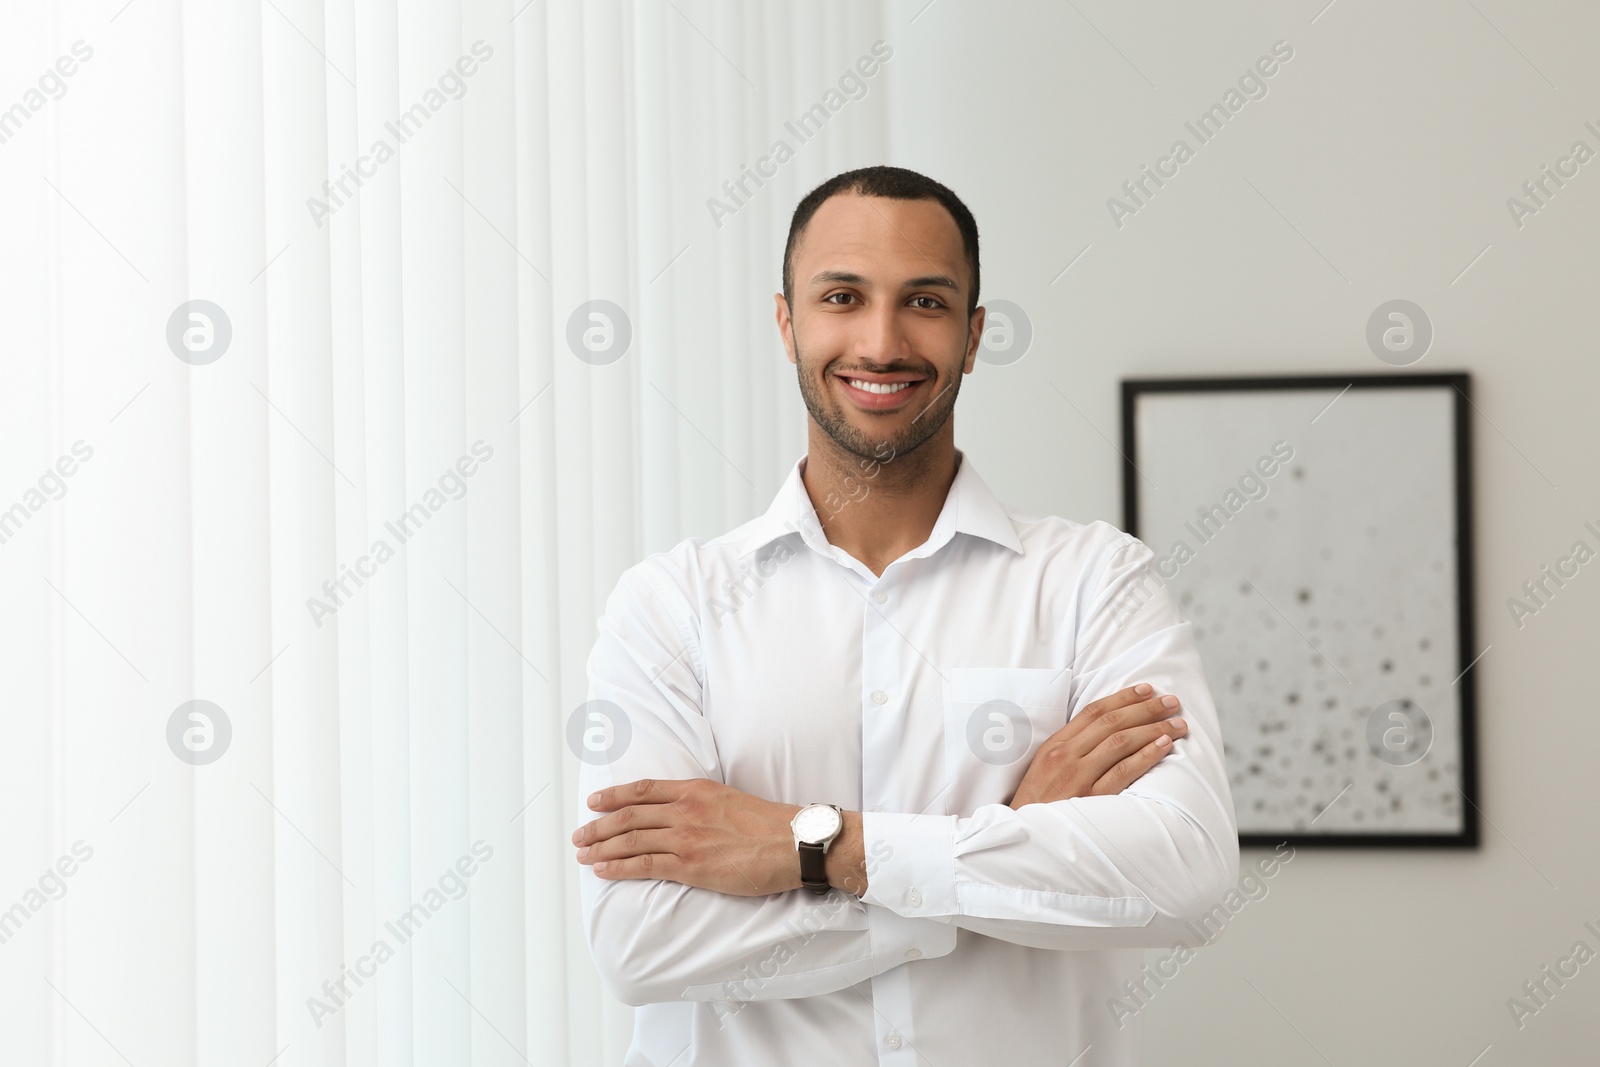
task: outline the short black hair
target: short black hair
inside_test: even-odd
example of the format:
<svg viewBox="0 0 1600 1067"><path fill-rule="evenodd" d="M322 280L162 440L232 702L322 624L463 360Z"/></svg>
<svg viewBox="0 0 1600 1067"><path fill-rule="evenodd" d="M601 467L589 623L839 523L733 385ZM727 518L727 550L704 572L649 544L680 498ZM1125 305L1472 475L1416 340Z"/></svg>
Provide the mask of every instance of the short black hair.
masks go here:
<svg viewBox="0 0 1600 1067"><path fill-rule="evenodd" d="M906 200L932 199L941 204L951 215L960 233L971 281L967 312L969 318L977 306L980 278L978 229L972 214L956 194L946 186L915 171L894 166L874 166L841 173L816 187L799 202L793 215L784 253L782 272L783 294L793 313L793 282L792 255L801 235L822 203L834 195L853 193L864 196Z"/></svg>

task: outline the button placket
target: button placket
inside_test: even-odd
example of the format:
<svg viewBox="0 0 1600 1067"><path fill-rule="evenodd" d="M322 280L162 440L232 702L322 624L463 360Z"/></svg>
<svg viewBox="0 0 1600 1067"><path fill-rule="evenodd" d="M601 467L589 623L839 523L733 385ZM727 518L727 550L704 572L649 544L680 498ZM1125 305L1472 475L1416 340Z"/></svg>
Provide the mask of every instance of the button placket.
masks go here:
<svg viewBox="0 0 1600 1067"><path fill-rule="evenodd" d="M879 1063L885 1067L926 1067L925 1061L917 1054L914 1043L917 1037L914 1015L914 1001L911 994L910 968L895 966L871 979L871 996L880 1051Z"/></svg>
<svg viewBox="0 0 1600 1067"><path fill-rule="evenodd" d="M896 711L903 705L903 684L900 678L902 655L901 642L885 611L870 602L872 587L866 586L861 604L862 616L862 800L863 810L898 811L899 776L896 769L901 725Z"/></svg>

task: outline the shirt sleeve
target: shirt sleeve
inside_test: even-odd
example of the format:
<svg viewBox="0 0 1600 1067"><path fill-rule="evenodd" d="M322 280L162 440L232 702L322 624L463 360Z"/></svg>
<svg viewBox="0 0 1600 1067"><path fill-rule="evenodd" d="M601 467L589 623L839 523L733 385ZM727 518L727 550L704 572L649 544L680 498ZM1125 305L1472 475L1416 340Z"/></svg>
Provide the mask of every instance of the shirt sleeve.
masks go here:
<svg viewBox="0 0 1600 1067"><path fill-rule="evenodd" d="M799 891L756 897L737 896L663 880L636 879L607 881L577 862L585 935L601 978L617 998L632 1006L677 1000L732 1001L809 997L852 986L911 959L941 957L954 950L957 934L950 920L901 915L836 888L821 896ZM652 573L655 558L626 572L608 602L588 664L588 701L568 729L569 742L580 759L578 817L567 833L599 816L587 807L587 796L601 788L643 779L723 779L714 738L702 712L702 666L694 610L670 577Z"/></svg>
<svg viewBox="0 0 1600 1067"><path fill-rule="evenodd" d="M1217 714L1192 632L1154 568L1151 549L1125 533L1112 547L1096 593L1079 599L1071 712L1074 716L1094 701L1142 681L1179 698L1188 729L1165 757L1120 794L1031 804L1014 811L1004 803L983 804L971 816L864 813L865 847L882 849L888 859L871 875L863 900L908 917L941 918L968 930L1022 945L1059 950L1168 946L1225 897L1239 876L1239 845Z"/></svg>

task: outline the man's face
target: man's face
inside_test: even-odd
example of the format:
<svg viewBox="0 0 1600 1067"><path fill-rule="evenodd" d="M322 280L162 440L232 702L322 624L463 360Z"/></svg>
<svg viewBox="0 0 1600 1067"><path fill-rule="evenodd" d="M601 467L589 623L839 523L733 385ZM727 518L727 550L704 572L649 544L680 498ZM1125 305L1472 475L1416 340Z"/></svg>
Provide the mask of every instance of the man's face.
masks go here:
<svg viewBox="0 0 1600 1067"><path fill-rule="evenodd" d="M960 377L972 371L985 313L980 307L969 320L966 311L971 282L958 229L948 212L935 200L900 200L847 194L831 197L820 206L801 235L792 257L794 308L778 298L777 319L809 413L818 426L843 449L860 457L880 460L912 452L946 425L958 394Z"/></svg>

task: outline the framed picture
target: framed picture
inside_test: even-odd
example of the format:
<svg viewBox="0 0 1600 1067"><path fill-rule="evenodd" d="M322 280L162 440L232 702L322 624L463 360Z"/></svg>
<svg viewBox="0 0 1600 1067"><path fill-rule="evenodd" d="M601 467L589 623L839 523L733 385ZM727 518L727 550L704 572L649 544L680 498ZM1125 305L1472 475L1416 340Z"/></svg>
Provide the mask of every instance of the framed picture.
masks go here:
<svg viewBox="0 0 1600 1067"><path fill-rule="evenodd" d="M1125 526L1155 553L1147 573L1125 590L1111 610L1136 613L1158 585L1168 588L1194 631L1218 710L1242 846L1478 846L1476 796L1474 646L1468 374L1394 374L1355 376L1130 380L1122 382Z"/></svg>

